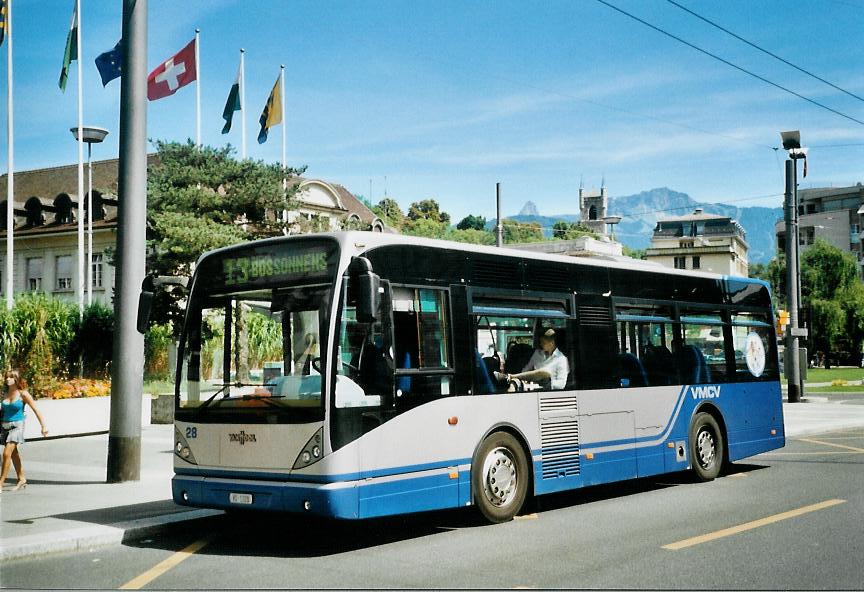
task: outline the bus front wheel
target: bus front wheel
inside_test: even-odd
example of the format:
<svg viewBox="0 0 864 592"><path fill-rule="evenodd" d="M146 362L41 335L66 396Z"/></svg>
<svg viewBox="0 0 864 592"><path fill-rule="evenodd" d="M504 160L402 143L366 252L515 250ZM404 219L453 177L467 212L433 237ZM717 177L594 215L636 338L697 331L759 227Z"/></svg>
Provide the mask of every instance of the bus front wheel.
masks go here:
<svg viewBox="0 0 864 592"><path fill-rule="evenodd" d="M696 415L691 426L689 437L690 451L694 473L702 481L711 481L719 475L724 460L724 443L722 431L714 417L707 413L702 412Z"/></svg>
<svg viewBox="0 0 864 592"><path fill-rule="evenodd" d="M491 522L498 523L510 521L521 509L527 496L528 484L530 479L529 466L523 449L514 436L505 432L494 432L485 439L475 454L471 470L472 490L475 503L484 517Z"/></svg>

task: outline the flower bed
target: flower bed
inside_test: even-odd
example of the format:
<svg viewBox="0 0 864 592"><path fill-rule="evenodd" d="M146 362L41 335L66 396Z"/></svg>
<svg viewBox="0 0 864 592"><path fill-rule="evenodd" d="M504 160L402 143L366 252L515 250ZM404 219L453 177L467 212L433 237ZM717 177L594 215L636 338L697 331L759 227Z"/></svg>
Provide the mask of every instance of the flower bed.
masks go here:
<svg viewBox="0 0 864 592"><path fill-rule="evenodd" d="M71 380L62 382L58 381L56 385L52 385L43 390L44 398L57 399L82 398L110 396L110 380L82 379L73 379Z"/></svg>

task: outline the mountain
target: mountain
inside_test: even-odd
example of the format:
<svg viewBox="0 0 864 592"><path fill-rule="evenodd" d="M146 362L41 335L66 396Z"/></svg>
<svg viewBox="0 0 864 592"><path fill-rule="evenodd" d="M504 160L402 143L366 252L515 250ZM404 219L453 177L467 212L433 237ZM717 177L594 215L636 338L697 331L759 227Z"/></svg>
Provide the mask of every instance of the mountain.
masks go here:
<svg viewBox="0 0 864 592"><path fill-rule="evenodd" d="M519 216L539 216L539 212L535 204L531 201L527 201L519 212Z"/></svg>
<svg viewBox="0 0 864 592"><path fill-rule="evenodd" d="M616 238L625 245L634 249L643 249L648 247L658 218L685 215L698 207L709 213L728 216L738 221L746 231L746 239L750 247L748 258L751 263L768 263L776 252L775 222L783 217L782 207L773 208L763 207L741 207L720 203L699 203L686 194L663 187L641 192L634 195L609 198L609 213L622 216L622 221L615 229ZM507 218L522 222L537 222L544 228L544 234L551 237L553 224L557 221L579 222L580 214L563 214L552 216L540 215L535 203L528 201L517 216ZM493 228L497 220L490 220L486 226Z"/></svg>

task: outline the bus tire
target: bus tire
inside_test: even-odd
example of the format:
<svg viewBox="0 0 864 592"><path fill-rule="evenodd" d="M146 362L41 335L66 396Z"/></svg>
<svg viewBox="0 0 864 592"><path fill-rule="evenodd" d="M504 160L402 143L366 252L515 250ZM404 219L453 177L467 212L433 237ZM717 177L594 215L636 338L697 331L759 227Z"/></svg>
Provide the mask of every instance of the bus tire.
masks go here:
<svg viewBox="0 0 864 592"><path fill-rule="evenodd" d="M711 481L719 475L725 458L725 444L722 431L714 417L707 413L702 412L696 414L690 428L689 441L692 468L698 479L702 481Z"/></svg>
<svg viewBox="0 0 864 592"><path fill-rule="evenodd" d="M472 462L471 477L473 498L482 515L491 523L500 523L510 521L521 509L526 499L530 477L529 465L523 449L515 437L508 433L499 431L491 434L486 438L476 452Z"/></svg>

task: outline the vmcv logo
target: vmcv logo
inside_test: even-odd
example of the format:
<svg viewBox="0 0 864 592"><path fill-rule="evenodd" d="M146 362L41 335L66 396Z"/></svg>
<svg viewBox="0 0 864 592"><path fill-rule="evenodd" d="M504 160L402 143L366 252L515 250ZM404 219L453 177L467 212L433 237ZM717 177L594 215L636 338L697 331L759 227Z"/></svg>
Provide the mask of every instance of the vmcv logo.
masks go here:
<svg viewBox="0 0 864 592"><path fill-rule="evenodd" d="M693 399L708 399L719 398L721 387L716 385L712 385L708 386L693 386L690 388Z"/></svg>
<svg viewBox="0 0 864 592"><path fill-rule="evenodd" d="M246 442L256 442L256 438L255 434L248 434L242 430L238 433L229 433L229 442L237 442L241 445L245 445Z"/></svg>

